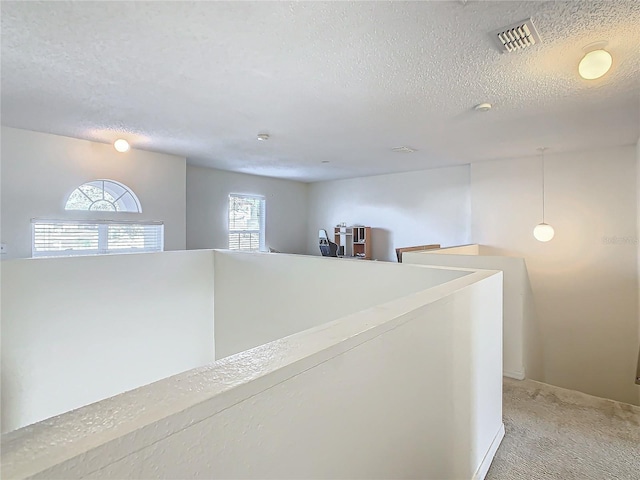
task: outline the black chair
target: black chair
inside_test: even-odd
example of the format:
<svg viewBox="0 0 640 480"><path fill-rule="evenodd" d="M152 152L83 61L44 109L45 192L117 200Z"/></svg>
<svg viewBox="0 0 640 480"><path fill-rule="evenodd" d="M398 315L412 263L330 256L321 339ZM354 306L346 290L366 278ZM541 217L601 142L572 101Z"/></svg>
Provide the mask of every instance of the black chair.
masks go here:
<svg viewBox="0 0 640 480"><path fill-rule="evenodd" d="M337 257L338 245L328 239L328 236L326 230L319 230L319 246L322 256Z"/></svg>

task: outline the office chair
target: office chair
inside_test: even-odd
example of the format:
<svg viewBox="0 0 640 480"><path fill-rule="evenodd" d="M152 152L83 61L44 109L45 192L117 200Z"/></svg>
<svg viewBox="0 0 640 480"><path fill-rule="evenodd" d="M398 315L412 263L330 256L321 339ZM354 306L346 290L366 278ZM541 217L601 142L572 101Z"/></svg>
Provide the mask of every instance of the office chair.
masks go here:
<svg viewBox="0 0 640 480"><path fill-rule="evenodd" d="M335 257L339 256L337 254L338 246L337 244L329 240L326 230L319 230L319 246L322 256Z"/></svg>

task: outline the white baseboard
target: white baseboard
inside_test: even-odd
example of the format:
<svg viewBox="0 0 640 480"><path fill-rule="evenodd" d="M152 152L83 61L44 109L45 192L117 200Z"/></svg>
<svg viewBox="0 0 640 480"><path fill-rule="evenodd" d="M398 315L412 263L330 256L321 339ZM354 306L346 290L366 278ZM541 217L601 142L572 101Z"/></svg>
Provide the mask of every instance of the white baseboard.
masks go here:
<svg viewBox="0 0 640 480"><path fill-rule="evenodd" d="M524 380L525 378L525 373L523 372L515 372L503 370L503 376L510 378L512 378L518 380Z"/></svg>
<svg viewBox="0 0 640 480"><path fill-rule="evenodd" d="M505 434L505 428L503 423L501 423L500 427L493 440L480 465L473 476L471 480L484 480L489 469L496 452Z"/></svg>

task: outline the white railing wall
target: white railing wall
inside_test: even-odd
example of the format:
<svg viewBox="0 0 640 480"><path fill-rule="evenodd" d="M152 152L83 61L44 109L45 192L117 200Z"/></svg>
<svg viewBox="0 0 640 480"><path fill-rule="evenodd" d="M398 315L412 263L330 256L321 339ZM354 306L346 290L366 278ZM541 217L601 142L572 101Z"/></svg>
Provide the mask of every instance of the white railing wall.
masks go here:
<svg viewBox="0 0 640 480"><path fill-rule="evenodd" d="M226 251L215 251L215 258L215 322L216 358L222 358L325 323L417 291L423 290L466 275L466 271L439 269L402 269L400 265L383 262L278 254L259 255Z"/></svg>
<svg viewBox="0 0 640 480"><path fill-rule="evenodd" d="M503 371L505 376L518 379L529 378L543 381L542 355L532 291L524 258L499 255L493 248L482 245L465 245L463 246L416 252L409 252L403 255L403 263L447 267L499 270L504 273L504 285L503 308L504 314L503 337Z"/></svg>
<svg viewBox="0 0 640 480"><path fill-rule="evenodd" d="M12 260L2 262L1 310L2 318L2 431L6 432L214 361L213 292L213 251L177 251L164 253Z"/></svg>
<svg viewBox="0 0 640 480"><path fill-rule="evenodd" d="M171 377L6 435L2 440L3 478L275 478L423 478L460 479L483 478L503 434L501 403L502 274L498 272L469 272L428 288L409 288L409 294L327 323L222 359L210 365ZM355 263L355 270L365 268L368 282L374 282L391 272L381 264ZM416 276L434 274L428 267L396 264L396 268ZM285 257L273 256L266 261L290 263Z"/></svg>

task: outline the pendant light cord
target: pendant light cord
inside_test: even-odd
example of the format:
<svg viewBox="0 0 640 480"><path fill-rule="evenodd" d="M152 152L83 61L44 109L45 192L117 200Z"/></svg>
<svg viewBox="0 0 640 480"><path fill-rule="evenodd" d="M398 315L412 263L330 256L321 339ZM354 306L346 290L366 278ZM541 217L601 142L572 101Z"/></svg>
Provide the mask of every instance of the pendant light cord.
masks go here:
<svg viewBox="0 0 640 480"><path fill-rule="evenodd" d="M544 149L543 147L542 154L542 176L543 176L542 180L543 192L542 204L543 208L542 217L543 223L545 223L545 199L546 195L545 184L545 164L544 153Z"/></svg>
<svg viewBox="0 0 640 480"><path fill-rule="evenodd" d="M545 160L544 153L546 149L546 147L541 147L539 150L541 151L542 163L542 223L545 223L545 199L546 195L545 184Z"/></svg>

